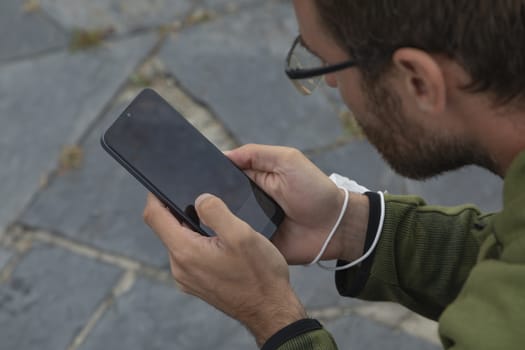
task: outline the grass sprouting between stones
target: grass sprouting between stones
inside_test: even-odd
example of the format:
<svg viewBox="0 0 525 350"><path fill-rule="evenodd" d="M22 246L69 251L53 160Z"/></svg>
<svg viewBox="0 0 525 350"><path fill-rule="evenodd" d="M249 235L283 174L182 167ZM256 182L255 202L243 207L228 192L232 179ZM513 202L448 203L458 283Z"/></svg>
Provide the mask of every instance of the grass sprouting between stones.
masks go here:
<svg viewBox="0 0 525 350"><path fill-rule="evenodd" d="M81 29L74 29L72 33L71 40L69 46L70 50L73 51L85 50L91 48L99 46L114 32L114 28L105 28L103 29L95 29L91 30Z"/></svg>

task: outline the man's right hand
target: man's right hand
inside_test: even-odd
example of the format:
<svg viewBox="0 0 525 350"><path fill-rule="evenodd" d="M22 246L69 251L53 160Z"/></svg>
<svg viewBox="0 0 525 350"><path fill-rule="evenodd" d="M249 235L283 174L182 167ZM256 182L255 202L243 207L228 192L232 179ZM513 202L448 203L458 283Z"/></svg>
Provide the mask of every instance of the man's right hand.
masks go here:
<svg viewBox="0 0 525 350"><path fill-rule="evenodd" d="M275 200L283 209L286 216L278 231L272 240L290 264L308 264L317 256L327 236L337 220L344 201L344 191L340 189L318 168L299 151L292 148L249 144L225 153L234 163L246 172L249 177ZM365 196L357 194L351 194L349 205L342 223L323 256L322 260L342 259L349 260L356 258L362 253L368 217L368 202Z"/></svg>

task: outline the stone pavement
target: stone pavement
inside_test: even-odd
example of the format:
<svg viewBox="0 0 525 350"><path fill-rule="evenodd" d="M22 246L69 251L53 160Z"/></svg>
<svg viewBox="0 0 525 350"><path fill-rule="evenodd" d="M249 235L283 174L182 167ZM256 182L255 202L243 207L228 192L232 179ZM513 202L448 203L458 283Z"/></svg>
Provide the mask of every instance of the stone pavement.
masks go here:
<svg viewBox="0 0 525 350"><path fill-rule="evenodd" d="M224 0L129 0L3 0L0 4L0 165L0 350L95 349L256 349L255 343L243 327L202 302L177 291L171 279L163 247L141 221L145 190L101 150L98 139L103 131L140 89L154 87L222 150L249 142L287 145L299 148L327 173L336 172L347 175L369 187L396 193L418 193L433 203L450 205L470 201L489 211L500 208L501 181L481 169L469 168L423 183L406 180L392 173L353 125L352 119L333 92L323 89L307 99L297 94L283 74L283 59L297 31L288 1ZM320 318L336 338L341 349L439 349L435 324L395 305L386 303L366 303L338 297L331 274L316 268L291 267L292 283L312 316Z"/></svg>

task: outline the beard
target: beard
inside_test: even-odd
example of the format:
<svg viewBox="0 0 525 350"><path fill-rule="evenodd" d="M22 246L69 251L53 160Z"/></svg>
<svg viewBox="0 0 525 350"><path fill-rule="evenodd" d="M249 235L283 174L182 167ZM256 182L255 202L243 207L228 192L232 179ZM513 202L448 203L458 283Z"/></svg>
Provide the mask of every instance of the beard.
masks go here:
<svg viewBox="0 0 525 350"><path fill-rule="evenodd" d="M371 144L375 146L384 159L396 173L412 179L423 180L460 167L473 164L481 166L495 172L496 168L495 163L480 147L464 138L444 130L430 130L415 122L416 118L409 118L403 114L401 98L382 83L378 82L373 83L366 81L362 83L366 104L366 112L364 116L356 116L357 121Z"/></svg>

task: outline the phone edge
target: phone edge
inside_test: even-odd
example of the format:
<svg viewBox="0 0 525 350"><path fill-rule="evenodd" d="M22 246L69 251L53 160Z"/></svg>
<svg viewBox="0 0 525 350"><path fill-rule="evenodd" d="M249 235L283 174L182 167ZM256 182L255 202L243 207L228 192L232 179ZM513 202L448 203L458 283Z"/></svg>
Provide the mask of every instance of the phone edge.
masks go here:
<svg viewBox="0 0 525 350"><path fill-rule="evenodd" d="M103 149L127 171L149 191L155 195L170 211L175 216L177 220L182 221L190 226L191 229L204 236L209 236L206 232L189 220L181 210L176 206L152 184L143 176L137 171L110 146L105 140L106 130L100 138L100 143Z"/></svg>

